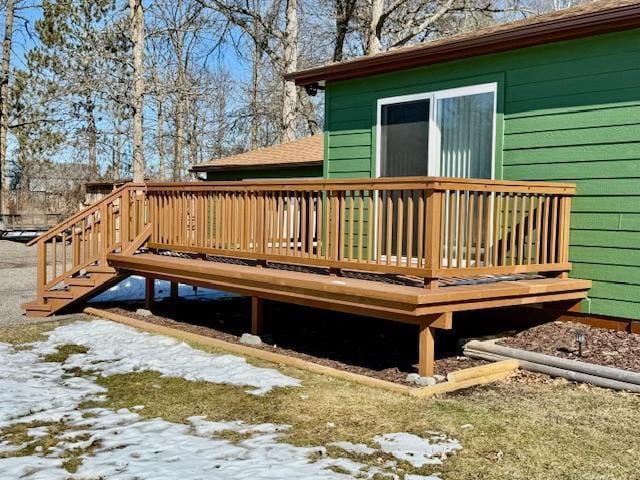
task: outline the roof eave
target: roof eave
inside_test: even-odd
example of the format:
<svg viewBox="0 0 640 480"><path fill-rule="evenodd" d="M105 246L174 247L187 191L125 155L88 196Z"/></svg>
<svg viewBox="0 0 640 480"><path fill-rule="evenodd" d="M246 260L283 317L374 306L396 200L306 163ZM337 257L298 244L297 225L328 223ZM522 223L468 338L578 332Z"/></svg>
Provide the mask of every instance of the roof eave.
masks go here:
<svg viewBox="0 0 640 480"><path fill-rule="evenodd" d="M522 26L469 39L462 39L438 45L412 49L405 51L400 50L310 69L292 73L285 76L286 80L295 80L296 85L302 86L325 81L345 80L402 70L494 53L535 46L558 41L569 40L588 36L626 30L640 27L640 4L633 4L602 11L594 12Z"/></svg>
<svg viewBox="0 0 640 480"><path fill-rule="evenodd" d="M308 161L284 163L268 164L237 165L199 165L192 167L189 171L193 173L238 170L274 169L290 167L294 167L315 166L322 165L323 160L316 160L312 161Z"/></svg>

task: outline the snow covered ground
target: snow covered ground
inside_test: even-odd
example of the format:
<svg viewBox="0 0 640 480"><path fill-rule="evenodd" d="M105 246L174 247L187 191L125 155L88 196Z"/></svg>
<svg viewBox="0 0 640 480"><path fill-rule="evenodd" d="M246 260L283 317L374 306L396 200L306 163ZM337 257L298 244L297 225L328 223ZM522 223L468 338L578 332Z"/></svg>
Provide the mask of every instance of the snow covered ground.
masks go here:
<svg viewBox="0 0 640 480"><path fill-rule="evenodd" d="M141 276L133 275L123 280L119 283L91 299L88 303L109 302L117 302L139 300L145 299L145 278ZM206 288L194 288L191 286L183 284L179 284L178 293L180 297L187 298L193 300L212 300L234 296L234 294ZM170 282L163 280L155 280L155 298L159 300L170 296Z"/></svg>
<svg viewBox="0 0 640 480"><path fill-rule="evenodd" d="M285 443L280 437L289 426L272 424L250 425L239 421L211 422L202 417L191 417L184 423L172 423L160 418L144 419L136 411L145 408L141 405L116 411L106 408L80 408L83 401L103 399L106 391L96 383L94 373L77 377L73 373L77 368L103 375L152 370L167 376L179 376L187 379L253 387L249 393L263 394L276 387L289 388L299 385L299 381L274 370L250 366L243 358L232 355L213 355L190 347L171 338L146 334L119 324L98 320L89 322L80 322L56 328L45 341L33 343L30 351L0 342L0 431L21 423L32 425L27 431L28 439L19 447L0 438L0 478L41 480L84 479L222 479L265 479L312 478L317 479L370 478L384 470L344 458L328 457L324 447L301 448ZM415 465L438 464L451 452L462 447L455 441L434 433L429 439L399 432L375 437L374 442L379 448L368 447L372 453L383 451ZM37 449L24 456L10 456L17 451L36 442L61 421L65 428L56 437L57 443L48 450ZM61 345L70 343L84 345L89 351L72 355L63 363L43 361L43 357ZM73 450L83 451L77 473L70 474L64 467L65 460ZM241 440L233 443L220 433L230 431L241 434ZM437 478L406 474L405 480L422 480ZM340 441L338 446L348 451L352 444Z"/></svg>

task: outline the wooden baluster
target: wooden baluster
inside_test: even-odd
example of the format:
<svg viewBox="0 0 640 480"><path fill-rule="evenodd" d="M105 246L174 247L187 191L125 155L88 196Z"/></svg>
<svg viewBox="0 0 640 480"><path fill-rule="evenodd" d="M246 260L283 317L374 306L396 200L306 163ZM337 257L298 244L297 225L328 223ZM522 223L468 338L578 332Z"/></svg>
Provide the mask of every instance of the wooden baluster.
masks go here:
<svg viewBox="0 0 640 480"><path fill-rule="evenodd" d="M543 195L538 195L537 199L536 218L536 239L535 243L534 264L540 264L541 247L542 225Z"/></svg>
<svg viewBox="0 0 640 480"><path fill-rule="evenodd" d="M493 216L495 212L492 208L493 197L491 192L487 192L485 200L485 206L484 235L484 266L491 266L491 240L492 238L491 233L491 229Z"/></svg>
<svg viewBox="0 0 640 480"><path fill-rule="evenodd" d="M549 263L548 250L549 226L550 204L551 200L549 195L545 196L543 214L542 244L541 263Z"/></svg>
<svg viewBox="0 0 640 480"><path fill-rule="evenodd" d="M474 209L474 199L476 192L468 191L466 201L466 213L467 223L466 236L465 263L465 267L468 269L472 267L472 263L473 259L472 255L473 233L473 226L474 217L473 213Z"/></svg>
<svg viewBox="0 0 640 480"><path fill-rule="evenodd" d="M511 210L511 219L510 221L511 225L510 232L510 264L515 266L516 262L517 251L516 242L516 231L517 227L516 218L518 209L518 205L519 195L514 193L513 198L513 202Z"/></svg>
<svg viewBox="0 0 640 480"><path fill-rule="evenodd" d="M482 192L476 192L476 224L475 247L475 266L478 267L482 266L481 263L482 242L483 236L484 212L485 194Z"/></svg>
<svg viewBox="0 0 640 480"><path fill-rule="evenodd" d="M293 201L292 209L293 213L292 224L292 232L291 236L292 242L292 254L297 257L298 253L298 250L300 222L299 220L300 212L300 208L299 204L300 200L296 191L292 191L292 203Z"/></svg>
<svg viewBox="0 0 640 480"><path fill-rule="evenodd" d="M453 258L454 242L456 223L456 204L457 206L456 192L450 190L447 192L449 203L448 220L447 251L447 268L453 268ZM428 265L429 259L425 252L425 261ZM426 242L429 241L427 232ZM427 222L429 221L427 217Z"/></svg>
<svg viewBox="0 0 640 480"><path fill-rule="evenodd" d="M499 252L499 243L501 211L502 193L498 192L493 193L492 228L491 233L492 237L490 249L492 249L490 266L496 267L500 265Z"/></svg>
<svg viewBox="0 0 640 480"><path fill-rule="evenodd" d="M424 268L426 263L423 258L425 243L425 197L428 193L425 191L419 191L418 194L417 219L417 244L416 248L417 266L419 268Z"/></svg>
<svg viewBox="0 0 640 480"><path fill-rule="evenodd" d="M327 236L327 232L326 228L323 233L323 227L325 224L326 216L323 210L323 200L324 192L319 190L317 194L316 207L316 223L317 227L316 242L316 258L320 258L324 249L325 253L327 249L327 243L324 238ZM327 206L328 209L328 203Z"/></svg>
<svg viewBox="0 0 640 480"><path fill-rule="evenodd" d="M42 241L37 243L37 296L39 300L42 300L45 292L45 286L47 282L47 260L46 243Z"/></svg>
<svg viewBox="0 0 640 480"><path fill-rule="evenodd" d="M345 247L346 237L345 230L347 225L346 208L346 191L338 191L339 199L339 219L337 233L338 231L338 238L336 239L337 255L335 259L344 260L345 256Z"/></svg>
<svg viewBox="0 0 640 480"><path fill-rule="evenodd" d="M458 206L457 210L458 216L458 225L456 241L456 268L462 268L463 266L462 260L463 256L464 236L466 223L464 206L466 199L466 192L462 191L458 191Z"/></svg>
<svg viewBox="0 0 640 480"><path fill-rule="evenodd" d="M383 208L384 204L383 193L385 193L381 190L376 191L377 195L377 221L376 223L377 227L377 231L375 239L375 248L376 250L375 263L380 264L382 263L383 230Z"/></svg>
<svg viewBox="0 0 640 480"><path fill-rule="evenodd" d="M408 267L412 267L413 263L413 235L414 213L414 190L409 190L407 194L406 219L406 249L405 258L406 256L405 265Z"/></svg>
<svg viewBox="0 0 640 480"><path fill-rule="evenodd" d="M341 249L339 244L340 240L340 231L342 230L341 226L343 223L343 215L340 214L340 191L332 191L331 220L332 224L331 228L332 238L332 254L331 259L335 261L339 259L340 251Z"/></svg>
<svg viewBox="0 0 640 480"><path fill-rule="evenodd" d="M571 209L572 198L568 196L563 198L564 210L562 225L564 228L563 240L562 249L562 257L559 261L563 263L569 262L570 229Z"/></svg>
<svg viewBox="0 0 640 480"><path fill-rule="evenodd" d="M371 263L374 257L373 246L374 232L374 216L375 212L374 203L374 199L375 191L368 191L368 195L367 228L367 263Z"/></svg>
<svg viewBox="0 0 640 480"><path fill-rule="evenodd" d="M313 192L309 192L307 196L307 220L306 224L307 232L307 244L305 256L311 257L314 249L313 243L314 233L315 228L316 230L317 221L314 217L314 209Z"/></svg>
<svg viewBox="0 0 640 480"><path fill-rule="evenodd" d="M300 248L299 255L304 257L308 256L307 235L307 228L309 221L307 202L307 192L300 192Z"/></svg>
<svg viewBox="0 0 640 480"><path fill-rule="evenodd" d="M52 251L51 262L52 278L56 278L57 276L57 239L55 235L52 239L51 243Z"/></svg>
<svg viewBox="0 0 640 480"><path fill-rule="evenodd" d="M529 195L529 202L527 232L527 249L526 264L532 264L533 240L534 232L533 227L534 213L535 209L534 202L535 198L533 195Z"/></svg>
<svg viewBox="0 0 640 480"><path fill-rule="evenodd" d="M61 258L62 266L62 273L66 273L67 269L67 234L66 230L64 231L63 231L61 235L62 259Z"/></svg>
<svg viewBox="0 0 640 480"><path fill-rule="evenodd" d="M504 194L502 202L502 233L501 242L502 254L501 265L506 267L507 263L508 237L509 215L509 207L511 195L509 194Z"/></svg>
<svg viewBox="0 0 640 480"><path fill-rule="evenodd" d="M522 265L525 263L523 259L524 255L525 235L525 213L527 202L526 203L527 197L525 194L522 194L520 204L519 226L518 245L518 260L517 264Z"/></svg>
<svg viewBox="0 0 640 480"><path fill-rule="evenodd" d="M557 242L558 220L558 197L554 195L552 202L552 213L551 228L550 251L550 263L557 263L557 259L556 255L557 251Z"/></svg>
<svg viewBox="0 0 640 480"><path fill-rule="evenodd" d="M364 238L364 191L360 189L358 196L358 217L357 254L357 261L362 263L363 259L363 245L365 241Z"/></svg>
<svg viewBox="0 0 640 480"><path fill-rule="evenodd" d="M392 244L393 222L393 192L385 189L384 193L386 197L386 253L386 265L390 265L392 256Z"/></svg>
<svg viewBox="0 0 640 480"><path fill-rule="evenodd" d="M120 197L120 224L121 248L123 252L129 244L130 236L129 229L130 225L129 218L130 220L129 203L129 190L125 189Z"/></svg>
<svg viewBox="0 0 640 480"><path fill-rule="evenodd" d="M355 200L354 196L355 194L353 190L348 193L349 203L349 227L348 242L347 251L345 257L349 260L353 260L354 244L354 235L355 213Z"/></svg>
<svg viewBox="0 0 640 480"><path fill-rule="evenodd" d="M404 216L404 191L400 190L398 193L397 201L396 236L396 266L400 266L402 262L403 254L403 248L402 250L403 242Z"/></svg>

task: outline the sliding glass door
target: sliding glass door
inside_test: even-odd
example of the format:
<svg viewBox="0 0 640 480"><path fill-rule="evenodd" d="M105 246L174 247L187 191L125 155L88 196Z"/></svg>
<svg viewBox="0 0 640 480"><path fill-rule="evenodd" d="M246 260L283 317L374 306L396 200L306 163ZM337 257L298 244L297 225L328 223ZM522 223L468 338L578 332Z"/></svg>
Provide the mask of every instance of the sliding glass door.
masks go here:
<svg viewBox="0 0 640 480"><path fill-rule="evenodd" d="M494 144L495 130L496 84L484 84L474 86L378 100L377 176L384 177L413 176L434 176L468 178L494 178ZM477 199L462 191L463 199L456 199L455 207L445 206L445 224L454 223L475 213ZM465 244L456 232L455 237L444 243L458 252L458 242L463 249ZM400 249L406 256L409 243L416 246L418 232L414 230L412 242L404 238ZM387 251L387 240L383 239L383 251L398 252L396 234L394 231L390 247ZM396 192L390 203L395 205L401 193ZM414 211L413 225L418 224L417 212ZM455 266L462 267L461 262L454 255ZM384 230L388 219L384 216L381 221ZM413 204L417 206L417 198L413 198ZM401 201L406 203L408 199L402 197ZM493 216L493 211L487 211L488 215ZM443 252L444 258L448 257L447 252ZM474 258L470 255L464 258Z"/></svg>
<svg viewBox="0 0 640 480"><path fill-rule="evenodd" d="M386 98L378 101L378 121L377 176L418 176L425 175L470 178L493 178L494 165L495 107L496 83L397 97Z"/></svg>

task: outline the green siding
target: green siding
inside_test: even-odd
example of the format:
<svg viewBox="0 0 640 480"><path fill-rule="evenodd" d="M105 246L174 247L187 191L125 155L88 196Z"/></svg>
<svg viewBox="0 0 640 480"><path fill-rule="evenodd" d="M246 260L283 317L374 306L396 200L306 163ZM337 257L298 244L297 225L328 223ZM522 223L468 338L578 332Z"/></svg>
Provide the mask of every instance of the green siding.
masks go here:
<svg viewBox="0 0 640 480"><path fill-rule="evenodd" d="M332 178L372 176L375 170L376 101L381 98L491 82L498 82L496 149L496 178L577 182L577 197L573 203L570 259L574 264L572 276L591 279L595 282L590 294L591 313L640 319L640 30L636 29L436 65L346 81L329 83L326 90L325 177Z"/></svg>
<svg viewBox="0 0 640 480"><path fill-rule="evenodd" d="M250 179L266 179L281 178L285 179L298 178L323 177L323 169L320 164L315 166L277 168L264 168L227 170L213 171L207 172L207 181L234 181Z"/></svg>

